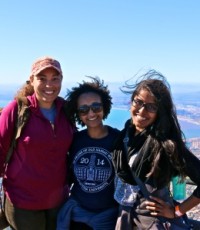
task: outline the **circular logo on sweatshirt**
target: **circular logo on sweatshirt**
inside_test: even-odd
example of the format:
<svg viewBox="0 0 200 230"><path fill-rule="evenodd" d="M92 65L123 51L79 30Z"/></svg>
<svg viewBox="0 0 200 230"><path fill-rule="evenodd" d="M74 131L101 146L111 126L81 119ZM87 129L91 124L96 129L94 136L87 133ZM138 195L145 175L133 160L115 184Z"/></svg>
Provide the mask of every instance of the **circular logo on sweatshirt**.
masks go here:
<svg viewBox="0 0 200 230"><path fill-rule="evenodd" d="M73 160L74 168L74 173L83 191L91 193L94 193L100 191L110 184L112 178L111 176L113 172L112 161L111 157L110 152L102 148L98 147L88 147L80 150Z"/></svg>

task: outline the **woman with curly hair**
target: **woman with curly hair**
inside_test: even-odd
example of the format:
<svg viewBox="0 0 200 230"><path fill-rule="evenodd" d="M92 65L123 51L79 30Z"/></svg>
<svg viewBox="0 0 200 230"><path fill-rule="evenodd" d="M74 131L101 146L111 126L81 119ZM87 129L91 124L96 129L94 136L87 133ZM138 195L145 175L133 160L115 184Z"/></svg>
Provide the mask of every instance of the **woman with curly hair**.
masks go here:
<svg viewBox="0 0 200 230"><path fill-rule="evenodd" d="M155 217L175 218L180 217L200 202L200 175L199 171L200 165L200 160L190 152L185 144L184 137L179 124L170 91L170 87L165 77L155 70L150 70L139 78L134 85L126 83L125 88L122 87L123 92L131 94L131 103L130 110L131 118L126 123L117 140L113 156L113 161L116 172L119 177L115 194L115 198L120 205L120 212L116 227L117 230L122 229L130 230L135 229L143 229L144 223L139 219L134 217L135 212L145 216L149 216L150 226L146 225L145 229L156 229L151 224L155 223ZM167 188L173 176L180 176L183 180L185 176L189 176L194 183L198 184L192 195L180 204L175 207L167 202L163 196L157 197L152 195L151 199L143 202L140 206L136 206L138 195L141 191L131 171L134 171L135 175L142 181L151 186L151 191L157 192ZM123 143L127 141L127 146Z"/></svg>
<svg viewBox="0 0 200 230"><path fill-rule="evenodd" d="M114 183L115 173L112 163L111 150L112 152L113 143L119 132L118 130L103 124L103 120L105 120L110 112L112 103L109 90L99 78L90 77L91 81L80 83L78 87L73 87L71 91L68 91L67 98L68 106L67 106L70 119L73 120L83 127L86 126L86 128L76 133L69 152L70 166L72 178L70 178L72 183L71 194L69 199L60 211L58 218L58 230L66 229L84 229L84 224L87 224L86 229L93 229L98 230L103 229L110 230L114 230L118 212L118 207L117 203L114 199Z"/></svg>

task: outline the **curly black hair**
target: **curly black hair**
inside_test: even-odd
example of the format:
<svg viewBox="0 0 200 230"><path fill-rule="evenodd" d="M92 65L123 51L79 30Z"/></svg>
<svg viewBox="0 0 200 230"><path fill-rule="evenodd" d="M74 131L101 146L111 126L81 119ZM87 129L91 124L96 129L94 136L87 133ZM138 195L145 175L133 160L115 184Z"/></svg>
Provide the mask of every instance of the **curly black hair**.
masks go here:
<svg viewBox="0 0 200 230"><path fill-rule="evenodd" d="M104 114L103 116L103 120L107 118L107 117L110 112L112 104L112 98L110 94L110 92L107 85L104 85L104 81L99 78L100 77L96 77L86 76L92 80L90 81L83 81L83 83L77 83L80 84L76 87L72 87L72 89L71 90L67 89L67 94L65 97L67 104L66 109L70 118L74 123L76 122L82 126L82 127L86 125L81 121L77 109L77 103L78 99L82 94L91 92L96 94L100 96L103 106L103 110Z"/></svg>

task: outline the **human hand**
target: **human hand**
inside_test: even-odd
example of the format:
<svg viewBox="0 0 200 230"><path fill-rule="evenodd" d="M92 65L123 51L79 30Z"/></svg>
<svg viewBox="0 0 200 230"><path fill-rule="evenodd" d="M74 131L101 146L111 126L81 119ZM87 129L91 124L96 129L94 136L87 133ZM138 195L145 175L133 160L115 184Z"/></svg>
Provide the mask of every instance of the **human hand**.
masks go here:
<svg viewBox="0 0 200 230"><path fill-rule="evenodd" d="M138 202L136 206L135 204L135 210L137 214L142 214L143 215L150 214L150 210L146 209L146 205L147 199L145 198L140 198L139 203L138 205Z"/></svg>
<svg viewBox="0 0 200 230"><path fill-rule="evenodd" d="M146 207L146 209L149 210L151 215L154 216L162 216L168 218L173 218L175 217L174 208L172 205L166 202L161 199L156 197L150 196L151 200L151 201L147 200L145 201Z"/></svg>

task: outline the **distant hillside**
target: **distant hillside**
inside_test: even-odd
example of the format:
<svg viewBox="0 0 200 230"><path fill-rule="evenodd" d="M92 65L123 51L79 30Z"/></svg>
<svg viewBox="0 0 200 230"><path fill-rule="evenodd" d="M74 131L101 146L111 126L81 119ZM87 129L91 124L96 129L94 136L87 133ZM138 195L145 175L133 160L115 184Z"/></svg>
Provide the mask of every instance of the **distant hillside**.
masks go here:
<svg viewBox="0 0 200 230"><path fill-rule="evenodd" d="M171 85L171 89L172 95L179 119L194 123L200 125L200 84L173 84L175 85ZM131 95L129 94L125 94L120 91L120 86L121 88L122 84L116 83L109 83L109 88L111 92L113 99L113 103L114 107L127 108L129 108L130 99Z"/></svg>
<svg viewBox="0 0 200 230"><path fill-rule="evenodd" d="M189 106L200 107L200 84L173 84L175 85L171 85L171 89L173 98L176 106L184 113L184 110L188 112L188 108L184 107L187 105L187 107ZM107 82L110 91L113 98L113 102L114 106L119 107L128 107L131 95L127 95L121 92L120 87L122 87L124 83L114 82ZM14 96L19 88L20 88L22 84L20 85L8 84L10 85L0 85L0 100L11 100ZM67 92L67 88L69 89L73 86L77 86L77 82L72 83L72 82L69 83L63 82L63 86L60 95L64 97L65 96Z"/></svg>

